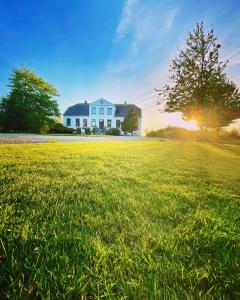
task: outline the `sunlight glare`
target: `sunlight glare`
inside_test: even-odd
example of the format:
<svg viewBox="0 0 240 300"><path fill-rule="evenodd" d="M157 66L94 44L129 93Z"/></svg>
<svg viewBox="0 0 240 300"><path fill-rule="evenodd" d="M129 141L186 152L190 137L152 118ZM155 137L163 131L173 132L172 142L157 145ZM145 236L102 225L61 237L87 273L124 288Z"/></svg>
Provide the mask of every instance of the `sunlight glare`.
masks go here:
<svg viewBox="0 0 240 300"><path fill-rule="evenodd" d="M183 120L182 115L181 113L167 113L162 116L161 124L162 123L164 127L171 126L173 126L185 128L191 130L195 130L199 129L196 121L192 120L193 121L187 121Z"/></svg>

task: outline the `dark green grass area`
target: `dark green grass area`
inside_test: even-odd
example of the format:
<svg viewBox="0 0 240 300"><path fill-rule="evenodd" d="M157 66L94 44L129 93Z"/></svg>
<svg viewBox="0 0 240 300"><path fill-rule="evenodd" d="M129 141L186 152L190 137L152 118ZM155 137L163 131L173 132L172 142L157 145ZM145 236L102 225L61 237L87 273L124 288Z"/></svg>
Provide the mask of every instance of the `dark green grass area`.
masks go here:
<svg viewBox="0 0 240 300"><path fill-rule="evenodd" d="M240 299L240 145L236 143L214 144L196 142L164 141L137 141L135 142L29 144L25 145L0 145L0 171L1 193L0 222L0 298L7 299Z"/></svg>

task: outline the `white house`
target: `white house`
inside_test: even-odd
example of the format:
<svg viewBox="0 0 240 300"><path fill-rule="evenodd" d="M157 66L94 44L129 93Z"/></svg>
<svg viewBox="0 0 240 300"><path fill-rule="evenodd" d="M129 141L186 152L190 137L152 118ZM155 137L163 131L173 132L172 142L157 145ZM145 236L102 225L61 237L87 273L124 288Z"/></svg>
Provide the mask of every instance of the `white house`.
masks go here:
<svg viewBox="0 0 240 300"><path fill-rule="evenodd" d="M105 99L101 98L91 103L86 102L88 101L71 106L67 109L63 115L63 122L64 126L75 129L80 128L97 128L101 129L106 128L106 129L113 128L121 128L121 123L124 119L127 114L129 109L131 108L135 109L138 113L138 130L134 134L141 135L141 124L142 116L140 108L133 104L127 104L126 102L123 104L116 104L112 103Z"/></svg>

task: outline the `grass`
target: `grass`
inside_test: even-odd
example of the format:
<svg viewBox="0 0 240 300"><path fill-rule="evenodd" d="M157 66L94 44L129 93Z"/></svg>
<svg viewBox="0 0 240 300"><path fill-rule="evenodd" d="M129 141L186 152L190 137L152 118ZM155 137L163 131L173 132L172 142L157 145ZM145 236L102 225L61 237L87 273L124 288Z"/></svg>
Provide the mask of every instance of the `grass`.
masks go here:
<svg viewBox="0 0 240 300"><path fill-rule="evenodd" d="M136 141L134 142L29 144L25 145L0 145L0 179L1 183L0 232L0 298L7 299L240 299L240 143L211 144L196 142L164 141Z"/></svg>

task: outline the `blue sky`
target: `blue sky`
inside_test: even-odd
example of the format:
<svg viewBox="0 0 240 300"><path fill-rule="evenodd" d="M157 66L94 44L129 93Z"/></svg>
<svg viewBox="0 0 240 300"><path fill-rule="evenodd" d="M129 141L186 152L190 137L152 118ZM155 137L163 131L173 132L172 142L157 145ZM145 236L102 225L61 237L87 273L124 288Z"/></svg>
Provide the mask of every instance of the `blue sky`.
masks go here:
<svg viewBox="0 0 240 300"><path fill-rule="evenodd" d="M231 59L227 71L230 78L239 84L240 80L240 2L231 0L194 1L188 0L177 1L143 0L74 0L6 1L0 0L0 95L4 95L8 90L6 86L9 74L14 67L24 64L58 88L60 96L58 101L62 112L70 105L86 100L91 101L103 97L116 103L121 103L125 100L129 103L137 103L143 110L144 128L154 128L166 125L169 120L173 120L176 116L161 114L158 110L154 88L158 88L168 80L168 69L170 62L184 46L184 38L197 21L204 21L207 29L214 28L217 37L222 45L221 52L221 59Z"/></svg>

